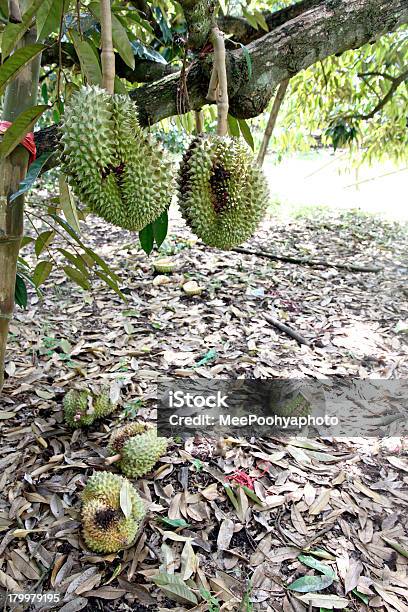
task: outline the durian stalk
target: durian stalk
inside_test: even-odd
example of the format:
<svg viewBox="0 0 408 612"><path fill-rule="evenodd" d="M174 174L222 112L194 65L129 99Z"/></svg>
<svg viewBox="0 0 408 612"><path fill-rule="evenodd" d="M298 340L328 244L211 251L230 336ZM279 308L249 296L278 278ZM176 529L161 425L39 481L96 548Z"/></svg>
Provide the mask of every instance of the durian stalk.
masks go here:
<svg viewBox="0 0 408 612"><path fill-rule="evenodd" d="M121 460L121 455L122 454L118 453L105 459L105 463L106 465L110 465L117 462Z"/></svg>
<svg viewBox="0 0 408 612"><path fill-rule="evenodd" d="M200 110L199 111L195 111L196 134L198 135L203 133L204 129L204 117L203 112L204 111Z"/></svg>
<svg viewBox="0 0 408 612"><path fill-rule="evenodd" d="M102 87L110 94L114 94L115 64L115 59L112 38L112 24L111 5L110 0L100 0L101 28L101 35L102 51L101 55L102 71Z"/></svg>
<svg viewBox="0 0 408 612"><path fill-rule="evenodd" d="M223 32L216 26L212 30L212 36L211 36L214 49L214 64L217 71L218 83L216 99L217 107L217 134L220 136L226 136L228 133L228 119L227 121L229 104L228 99L228 88L226 66L225 42Z"/></svg>

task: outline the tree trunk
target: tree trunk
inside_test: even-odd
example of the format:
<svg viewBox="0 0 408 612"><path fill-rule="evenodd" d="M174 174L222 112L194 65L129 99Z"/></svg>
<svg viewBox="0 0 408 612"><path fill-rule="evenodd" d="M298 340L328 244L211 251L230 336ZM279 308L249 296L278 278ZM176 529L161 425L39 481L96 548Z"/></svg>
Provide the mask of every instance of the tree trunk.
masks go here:
<svg viewBox="0 0 408 612"><path fill-rule="evenodd" d="M13 315L17 260L23 233L24 195L10 203L9 198L17 189L27 170L29 153L23 146L19 145L0 165L0 393L4 382L4 367L7 337L10 321ZM13 122L19 114L36 103L40 63L40 56L23 69L17 77L8 87L6 91L4 104L3 119ZM36 34L34 28L24 36L19 46L24 46L35 42Z"/></svg>
<svg viewBox="0 0 408 612"><path fill-rule="evenodd" d="M286 79L280 83L277 93L275 97L270 115L268 121L264 134L262 142L258 153L257 162L259 166L262 166L265 158L270 139L272 135L276 122L278 114L286 93L289 82L289 79Z"/></svg>

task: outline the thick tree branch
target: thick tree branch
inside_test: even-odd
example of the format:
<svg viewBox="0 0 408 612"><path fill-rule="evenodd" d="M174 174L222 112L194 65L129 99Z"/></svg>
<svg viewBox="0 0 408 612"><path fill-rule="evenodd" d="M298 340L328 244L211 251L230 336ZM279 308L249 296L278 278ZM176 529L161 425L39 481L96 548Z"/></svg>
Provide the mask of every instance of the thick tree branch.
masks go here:
<svg viewBox="0 0 408 612"><path fill-rule="evenodd" d="M247 49L251 58L252 75L249 80L246 58L241 48L227 53L228 87L231 114L239 118L248 118L260 114L266 107L276 86L282 81L330 55L342 53L347 50L359 47L408 22L408 0L324 0L320 0L317 4L249 45ZM179 85L179 74L173 74L156 82L136 88L130 95L138 105L141 124L146 126L177 114L177 89ZM212 64L210 57L194 64L188 72L187 81L191 110L198 110L207 103L205 98ZM40 131L36 137L40 152L50 149L50 144L57 131L52 127L45 134L46 147L42 146L44 139Z"/></svg>
<svg viewBox="0 0 408 612"><path fill-rule="evenodd" d="M132 83L147 83L156 81L167 75L176 73L178 70L175 66L135 57L135 68L132 70L121 58L118 54L115 54L115 71L118 76L124 78ZM61 47L62 55L62 65L67 68L80 65L79 60L76 54L74 47L71 43L62 43ZM58 49L56 45L52 45L44 50L42 57L42 65L47 66L59 63L58 54Z"/></svg>

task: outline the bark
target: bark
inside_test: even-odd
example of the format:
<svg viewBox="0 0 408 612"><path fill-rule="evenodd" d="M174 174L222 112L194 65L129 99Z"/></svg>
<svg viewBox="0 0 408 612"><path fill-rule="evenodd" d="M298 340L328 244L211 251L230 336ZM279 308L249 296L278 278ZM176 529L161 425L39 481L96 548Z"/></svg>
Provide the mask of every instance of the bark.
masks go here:
<svg viewBox="0 0 408 612"><path fill-rule="evenodd" d="M24 197L22 196L10 203L9 196L15 192L26 173L29 157L28 151L22 146L18 146L0 165L0 393L4 382L4 364L8 331L14 308L14 300L17 260L23 232ZM3 120L13 121L19 113L36 103L40 60L39 56L19 73L16 79L9 85L6 91L3 114ZM36 38L35 30L31 30L22 38L21 45L32 44Z"/></svg>
<svg viewBox="0 0 408 612"><path fill-rule="evenodd" d="M228 90L231 114L238 118L250 118L258 115L265 110L277 85L313 64L333 54L340 54L347 50L359 47L370 42L408 22L408 0L321 0L313 6L246 47L251 58L252 74L249 78L246 58L241 48L227 53ZM153 83L139 87L130 94L138 105L141 125L148 126L170 116L177 115L177 91L180 75L176 73ZM211 57L196 61L187 73L187 84L191 110L198 110L205 105L212 64ZM44 136L39 132L36 137L40 152L57 147L57 128L48 129Z"/></svg>
<svg viewBox="0 0 408 612"><path fill-rule="evenodd" d="M257 162L259 166L262 166L264 161L269 143L271 137L276 123L277 117L286 93L289 82L289 79L286 79L280 83L267 124L257 158Z"/></svg>

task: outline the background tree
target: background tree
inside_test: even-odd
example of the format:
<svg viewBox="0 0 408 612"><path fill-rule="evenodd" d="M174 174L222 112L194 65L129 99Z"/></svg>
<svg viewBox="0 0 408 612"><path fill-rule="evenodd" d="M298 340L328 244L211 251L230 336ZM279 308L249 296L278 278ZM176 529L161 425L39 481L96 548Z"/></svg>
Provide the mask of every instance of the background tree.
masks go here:
<svg viewBox="0 0 408 612"><path fill-rule="evenodd" d="M372 139L372 151L393 123L395 148L402 154L406 141L406 130L398 96L406 100L406 69L403 64L405 46L404 31L399 30L382 45L374 42L408 22L407 0L319 0L306 0L296 3L273 3L273 11L263 11L263 4L242 5L206 0L157 1L153 2L119 0L112 3L113 40L116 67L115 92L129 93L138 105L141 125L148 127L170 117L180 116L184 127L192 131L193 111L199 111L209 103L206 98L212 63L212 48L208 37L215 20L228 35L227 54L228 91L230 102L229 130L234 135L241 133L249 143L253 142L246 119L258 116L267 109L276 87L285 80L292 79L286 117L290 123L299 108L307 114L310 127L327 101L327 136L337 145L349 140L359 128L369 150ZM24 278L38 288L51 272L55 260L47 254L55 236L68 242L68 248L57 246L59 252L66 260L65 273L86 289L95 274L119 294L118 279L101 258L82 242L79 233L79 220L84 213L78 211L64 178L60 177L60 194L58 200L47 204L44 210L28 210L28 219L39 215L50 228L35 238L35 252L40 259L32 275L28 274L26 263L18 254L21 246L34 238L23 239L23 197L42 171L58 164L58 123L64 110L64 103L82 82L101 84L100 31L100 10L98 2L61 0L1 1L0 6L2 28L0 86L5 92L3 118L14 121L1 143L0 255L0 385L3 377L3 364L8 325L13 307L17 264L21 267L17 280L17 299L23 306L26 300ZM147 252L164 238L167 226L165 218L141 232L141 242ZM36 133L37 157L24 180L28 162L28 152L19 143L37 121L40 128ZM353 49L364 49L355 65L356 81L350 80ZM371 116L379 122L375 133L362 126ZM37 106L34 97L40 89L44 104ZM358 84L371 91L372 95L363 97ZM310 105L310 86L315 95ZM332 104L333 100L342 101L341 106ZM322 91L331 92L325 100ZM41 56L41 72L37 74Z"/></svg>

